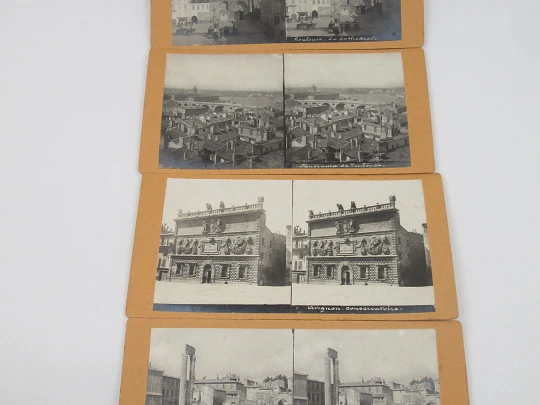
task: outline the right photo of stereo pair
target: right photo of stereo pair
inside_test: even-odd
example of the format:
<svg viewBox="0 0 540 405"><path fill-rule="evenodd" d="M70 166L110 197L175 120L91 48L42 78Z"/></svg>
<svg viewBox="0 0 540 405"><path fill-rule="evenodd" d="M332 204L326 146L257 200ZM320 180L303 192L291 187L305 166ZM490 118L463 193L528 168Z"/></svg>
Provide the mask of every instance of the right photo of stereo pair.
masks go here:
<svg viewBox="0 0 540 405"><path fill-rule="evenodd" d="M332 311L344 313L423 313L435 311L434 281L430 248L430 228L426 215L426 201L422 180L221 180L168 178L166 187L160 239L156 259L157 266L153 310L185 312L289 312L304 313ZM444 247L447 231L445 225L435 226L435 242Z"/></svg>

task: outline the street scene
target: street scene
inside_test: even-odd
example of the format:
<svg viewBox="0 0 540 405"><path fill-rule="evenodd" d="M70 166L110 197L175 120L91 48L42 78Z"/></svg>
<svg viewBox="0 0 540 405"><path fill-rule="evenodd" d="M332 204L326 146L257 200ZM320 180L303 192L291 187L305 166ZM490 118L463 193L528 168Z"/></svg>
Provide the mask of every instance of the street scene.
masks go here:
<svg viewBox="0 0 540 405"><path fill-rule="evenodd" d="M225 305L229 304L248 305L290 305L290 277L286 264L286 230L292 219L292 181L205 180L169 179L166 190L156 272L155 304L200 304Z"/></svg>
<svg viewBox="0 0 540 405"><path fill-rule="evenodd" d="M163 100L159 163L161 168L224 169L279 168L284 167L284 155L285 141L284 137L282 55L168 55L167 59Z"/></svg>
<svg viewBox="0 0 540 405"><path fill-rule="evenodd" d="M220 1L198 0L173 0L172 19L173 46L206 45L258 44L267 43L277 43L285 41L285 0L278 1L270 0L244 0Z"/></svg>
<svg viewBox="0 0 540 405"><path fill-rule="evenodd" d="M145 405L292 405L293 343L293 335L290 329L269 330L241 329L152 329L151 334Z"/></svg>
<svg viewBox="0 0 540 405"><path fill-rule="evenodd" d="M287 140L286 166L298 168L352 167L369 168L396 167L411 167L407 107L401 53L378 53L374 54L323 54L313 55L291 54L285 55L285 116ZM311 66L332 66L332 75L328 75L326 69L312 69Z"/></svg>
<svg viewBox="0 0 540 405"><path fill-rule="evenodd" d="M434 310L434 296L430 250L422 184L420 180L377 181L341 180L295 180L293 190L293 227L289 227L287 240L292 282L292 305L311 305L370 306L374 305L427 306Z"/></svg>
<svg viewBox="0 0 540 405"><path fill-rule="evenodd" d="M296 329L294 335L294 405L441 405L436 338L436 331L428 329L405 330L311 330Z"/></svg>
<svg viewBox="0 0 540 405"><path fill-rule="evenodd" d="M394 41L401 39L401 0L315 0L311 1L299 0L286 0L286 24L287 42L338 42Z"/></svg>

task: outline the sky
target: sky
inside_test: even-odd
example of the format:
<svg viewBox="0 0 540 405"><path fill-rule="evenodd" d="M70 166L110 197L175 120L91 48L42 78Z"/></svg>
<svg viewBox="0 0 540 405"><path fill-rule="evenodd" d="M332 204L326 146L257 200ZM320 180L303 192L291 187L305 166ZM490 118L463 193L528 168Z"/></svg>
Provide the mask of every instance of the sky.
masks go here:
<svg viewBox="0 0 540 405"><path fill-rule="evenodd" d="M306 180L300 181L294 180L293 208L294 224L307 231L306 221L309 217L308 210L313 210L315 214L337 211L336 203L341 203L345 209L350 209L350 201L355 201L357 207L370 206L379 203L384 204L389 202L389 196L394 195L396 199L396 206L399 210L401 225L408 231L423 232L422 224L426 222L425 204L421 180L402 180L398 181L386 180L373 181L351 180Z"/></svg>
<svg viewBox="0 0 540 405"><path fill-rule="evenodd" d="M285 88L296 87L310 87L314 85L320 88L371 88L404 87L404 79L401 53L366 53L344 54L285 54ZM331 66L331 71L327 68Z"/></svg>
<svg viewBox="0 0 540 405"><path fill-rule="evenodd" d="M291 206L292 188L291 181L285 180L222 180L196 179L168 179L163 212L163 222L168 224L174 230L175 220L179 208L185 213L206 210L206 203L210 203L214 209L219 208L220 201L224 202L226 207L256 204L259 196L263 196L265 200L263 206L266 211L266 225L272 232L286 235L286 227L292 223L292 211Z"/></svg>
<svg viewBox="0 0 540 405"><path fill-rule="evenodd" d="M275 376L281 374L291 376L293 371L292 334L291 329L152 329L150 347L150 361L153 367L164 370L166 374L179 377L181 366L181 355L187 343L196 349L196 379L215 379L218 374L221 378L229 373L234 373L243 378L251 378L261 382L267 376Z"/></svg>
<svg viewBox="0 0 540 405"><path fill-rule="evenodd" d="M168 54L166 63L165 88L177 88L190 89L196 86L200 91L209 90L256 91L283 91L283 62L282 55L261 54Z"/></svg>
<svg viewBox="0 0 540 405"><path fill-rule="evenodd" d="M414 378L418 379L426 377L438 378L438 365L436 341L436 331L431 329L415 330L298 330L294 331L294 364L295 372L308 374L310 378L324 381L324 358L329 347L338 351L340 382L353 382L380 376L388 382L393 381L403 384L407 384Z"/></svg>

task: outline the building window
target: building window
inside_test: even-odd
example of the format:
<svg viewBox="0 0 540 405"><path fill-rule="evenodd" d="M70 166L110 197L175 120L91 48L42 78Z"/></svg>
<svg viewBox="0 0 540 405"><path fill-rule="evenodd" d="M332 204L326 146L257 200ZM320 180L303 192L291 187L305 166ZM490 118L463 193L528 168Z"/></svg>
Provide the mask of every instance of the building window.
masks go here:
<svg viewBox="0 0 540 405"><path fill-rule="evenodd" d="M182 264L178 263L176 266L176 270L175 274L178 275L182 275Z"/></svg>
<svg viewBox="0 0 540 405"><path fill-rule="evenodd" d="M313 276L315 277L319 277L320 267L322 266L318 265L314 265L313 268Z"/></svg>
<svg viewBox="0 0 540 405"><path fill-rule="evenodd" d="M189 275L192 276L193 276L195 272L196 264L192 264L194 263L190 264L189 265Z"/></svg>
<svg viewBox="0 0 540 405"><path fill-rule="evenodd" d="M401 245L401 239L402 238L398 237L397 242L398 245Z"/></svg>
<svg viewBox="0 0 540 405"><path fill-rule="evenodd" d="M327 266L326 270L326 274L327 278L332 278L333 276L333 274L334 266L329 266L331 265Z"/></svg>
<svg viewBox="0 0 540 405"><path fill-rule="evenodd" d="M386 266L379 266L378 269L378 279L381 280L386 280L388 276L388 267Z"/></svg>
<svg viewBox="0 0 540 405"><path fill-rule="evenodd" d="M406 245L408 247L410 246L410 242L408 239Z"/></svg>
<svg viewBox="0 0 540 405"><path fill-rule="evenodd" d="M221 277L224 278L228 277L228 273L229 267L228 265L222 265L221 272Z"/></svg>
<svg viewBox="0 0 540 405"><path fill-rule="evenodd" d="M298 269L301 270L302 270L302 262L300 262L302 261L298 262Z"/></svg>
<svg viewBox="0 0 540 405"><path fill-rule="evenodd" d="M261 238L261 243L264 248L265 245L264 238Z"/></svg>
<svg viewBox="0 0 540 405"><path fill-rule="evenodd" d="M360 278L363 279L367 279L368 277L368 273L369 267L367 266L360 266Z"/></svg>
<svg viewBox="0 0 540 405"><path fill-rule="evenodd" d="M238 278L240 279L244 279L246 275L246 266L241 266L239 267Z"/></svg>

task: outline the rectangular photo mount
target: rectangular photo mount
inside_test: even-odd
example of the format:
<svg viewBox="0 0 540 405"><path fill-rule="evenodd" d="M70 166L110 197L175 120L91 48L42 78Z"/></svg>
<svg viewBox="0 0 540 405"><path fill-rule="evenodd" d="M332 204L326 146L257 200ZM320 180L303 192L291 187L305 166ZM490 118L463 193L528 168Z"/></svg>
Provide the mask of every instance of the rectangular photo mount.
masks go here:
<svg viewBox="0 0 540 405"><path fill-rule="evenodd" d="M153 173L143 174L127 303L127 316L132 317L194 319L291 319L428 320L455 319L458 314L455 284L441 177L437 174L388 176L274 176L271 180L264 176L220 176L210 179L195 173L188 177L169 176Z"/></svg>
<svg viewBox="0 0 540 405"><path fill-rule="evenodd" d="M418 48L424 45L424 0L237 0L216 1L202 0L151 0L151 39L153 48L169 48L206 49L210 52L223 48L231 52L250 50L257 52L263 47L271 51L278 52L294 49L310 50L317 49L381 49Z"/></svg>
<svg viewBox="0 0 540 405"><path fill-rule="evenodd" d="M150 53L140 152L139 169L142 173L155 172L173 174L196 172L212 176L219 171L237 174L387 174L429 173L434 171L434 155L424 55L422 49L353 52L345 51L276 54L268 53L206 54L198 51L182 52L158 49Z"/></svg>
<svg viewBox="0 0 540 405"><path fill-rule="evenodd" d="M197 405L209 404L220 405L315 405L319 404L374 405L382 404L403 405L417 404L422 405L469 405L468 387L462 328L460 322L386 322L264 321L225 321L199 320L129 319L127 324L119 405L153 405L164 404Z"/></svg>

